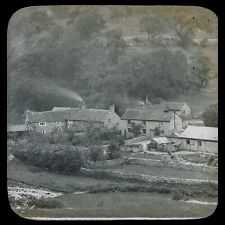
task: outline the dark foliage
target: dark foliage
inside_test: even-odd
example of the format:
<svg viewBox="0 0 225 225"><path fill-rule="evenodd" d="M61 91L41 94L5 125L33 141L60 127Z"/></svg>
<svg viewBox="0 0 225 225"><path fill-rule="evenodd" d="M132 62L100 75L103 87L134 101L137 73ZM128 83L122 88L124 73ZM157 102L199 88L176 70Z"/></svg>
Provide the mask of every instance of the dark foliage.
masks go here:
<svg viewBox="0 0 225 225"><path fill-rule="evenodd" d="M218 127L218 103L216 104L210 105L203 113L203 117L204 123L206 126L213 127Z"/></svg>
<svg viewBox="0 0 225 225"><path fill-rule="evenodd" d="M117 106L117 113L122 114L126 108L133 100L140 99L144 100L147 95L151 96L149 100L153 102L158 98L168 99L179 94L198 90L207 83L208 62L201 56L196 56L194 60L190 61L183 52L182 43L175 52L168 48L158 48L133 54L127 54L127 47L123 37L123 31L117 29L101 32L107 25L98 7L77 6L71 7L51 7L52 15L41 9L28 13L26 17L20 17L10 20L8 32L8 78L9 82L8 101L8 108L10 123L24 122L24 111L28 109L38 111L51 110L55 105L77 107L80 101L66 94L65 90L78 93L90 107L106 108L113 103ZM166 10L153 11L152 15L148 9L138 10L134 8L124 7L115 8L110 11L111 18L123 19L131 15L149 15L141 21L140 26L144 32L152 33L150 42L155 41L157 35L165 33L168 28L175 29L181 41L187 43L184 39L191 38L187 34L194 27L182 13L175 10L174 14L168 15ZM168 20L161 20L169 16ZM194 63L195 71L192 70ZM177 27L181 28L178 32Z"/></svg>

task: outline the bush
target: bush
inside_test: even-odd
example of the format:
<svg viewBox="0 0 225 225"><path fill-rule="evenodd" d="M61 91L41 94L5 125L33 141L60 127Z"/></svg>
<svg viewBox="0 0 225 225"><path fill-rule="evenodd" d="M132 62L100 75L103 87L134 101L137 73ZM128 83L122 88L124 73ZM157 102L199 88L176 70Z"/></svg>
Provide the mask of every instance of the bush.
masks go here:
<svg viewBox="0 0 225 225"><path fill-rule="evenodd" d="M103 149L99 146L94 146L89 150L89 154L88 154L90 159L95 162L98 161L100 161L104 159Z"/></svg>
<svg viewBox="0 0 225 225"><path fill-rule="evenodd" d="M141 134L141 130L143 126L141 125L143 124L138 124L132 123L131 126L131 131L135 138L136 137L137 137Z"/></svg>
<svg viewBox="0 0 225 225"><path fill-rule="evenodd" d="M57 144L57 145L35 143L33 144L30 143L26 146L17 146L14 150L14 156L19 159L23 161L25 161L33 165L48 169L53 171L68 172L78 172L83 165L84 160L81 153L78 149L71 145L61 145Z"/></svg>
<svg viewBox="0 0 225 225"><path fill-rule="evenodd" d="M34 208L44 208L48 209L55 208L62 208L64 207L63 203L60 202L60 201L53 199L47 198L49 199L37 199L33 197L29 197L28 205L29 207L33 207L34 205Z"/></svg>
<svg viewBox="0 0 225 225"><path fill-rule="evenodd" d="M69 147L64 153L64 168L65 172L78 172L83 165L84 160L83 160L81 152L77 150L73 147Z"/></svg>
<svg viewBox="0 0 225 225"><path fill-rule="evenodd" d="M175 200L187 200L188 198L187 194L183 191L179 190L178 190L174 192L173 195L172 199Z"/></svg>
<svg viewBox="0 0 225 225"><path fill-rule="evenodd" d="M119 146L115 142L111 142L108 147L108 157L109 159L113 159L120 158L120 153L121 151Z"/></svg>
<svg viewBox="0 0 225 225"><path fill-rule="evenodd" d="M49 143L49 139L48 135L40 133L41 132L32 131L34 132L29 133L29 135L27 137L28 143L34 144L35 143L41 143L41 144L45 143Z"/></svg>
<svg viewBox="0 0 225 225"><path fill-rule="evenodd" d="M23 161L27 160L27 149L29 145L29 142L28 144L20 143L15 144L17 145L12 146L11 153L17 158Z"/></svg>

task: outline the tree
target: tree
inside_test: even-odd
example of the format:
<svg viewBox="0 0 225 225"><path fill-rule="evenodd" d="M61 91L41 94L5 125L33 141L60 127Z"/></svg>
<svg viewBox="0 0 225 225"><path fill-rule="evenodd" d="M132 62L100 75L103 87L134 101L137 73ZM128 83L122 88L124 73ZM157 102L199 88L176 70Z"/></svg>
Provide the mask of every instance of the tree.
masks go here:
<svg viewBox="0 0 225 225"><path fill-rule="evenodd" d="M131 123L131 132L133 133L134 137L137 137L141 134L142 124L139 124Z"/></svg>
<svg viewBox="0 0 225 225"><path fill-rule="evenodd" d="M213 104L209 106L204 110L203 115L203 120L206 126L213 127L218 127L218 103L214 104Z"/></svg>
<svg viewBox="0 0 225 225"><path fill-rule="evenodd" d="M160 131L159 127L155 127L154 132L154 136L159 136L160 135Z"/></svg>
<svg viewBox="0 0 225 225"><path fill-rule="evenodd" d="M106 45L108 53L109 61L111 61L115 64L117 64L120 58L124 53L124 49L125 51L126 44L123 38L122 37L122 31L118 29L117 30L113 30L109 31L106 33L107 41L107 45Z"/></svg>
<svg viewBox="0 0 225 225"><path fill-rule="evenodd" d="M196 30L202 30L207 32L210 33L214 32L216 29L215 25L217 24L217 18L215 14L214 14L209 10L204 8L198 7L188 7L186 6L181 8L180 6L178 7L170 7L170 10L168 10L168 18L170 18L168 21L168 25L176 34L180 39L180 46L184 48L187 48L193 44L193 40L192 40L195 34Z"/></svg>
<svg viewBox="0 0 225 225"><path fill-rule="evenodd" d="M80 35L80 37L85 39L89 39L91 38L93 34L97 33L102 29L104 28L105 24L105 22L100 14L95 10L91 10L84 14L83 14L77 19L76 24L76 30Z"/></svg>
<svg viewBox="0 0 225 225"><path fill-rule="evenodd" d="M139 57L132 61L132 64L137 72L137 77L134 76L128 81L133 83L134 87L130 86L129 89L133 89L132 91L134 96L139 97L145 101L146 95L149 95L150 101L156 97L159 97L165 99L175 96L179 93L183 93L185 85L190 82L193 75L189 71L190 65L188 64L186 56L180 51L173 52L173 51L166 49L160 49L148 54Z"/></svg>
<svg viewBox="0 0 225 225"><path fill-rule="evenodd" d="M98 161L102 160L103 158L103 151L101 147L96 145L92 147L91 147L89 152L89 156L91 160L95 162Z"/></svg>
<svg viewBox="0 0 225 225"><path fill-rule="evenodd" d="M131 12L131 11L129 7L121 6L111 6L110 9L110 19L115 20L117 22L118 22L128 16Z"/></svg>
<svg viewBox="0 0 225 225"><path fill-rule="evenodd" d="M204 87L208 84L209 76L208 77L209 72L211 69L211 64L209 58L201 56L196 56L194 57L190 57L189 61L191 62L192 72L192 73L197 81L198 79L199 85L199 87Z"/></svg>
<svg viewBox="0 0 225 225"><path fill-rule="evenodd" d="M111 142L108 147L108 156L110 160L113 159L120 158L120 148L118 144L119 143L113 142Z"/></svg>
<svg viewBox="0 0 225 225"><path fill-rule="evenodd" d="M148 38L149 47L150 45L151 47L153 43L160 34L164 33L166 28L164 20L165 19L159 16L161 15L151 14L148 16L143 17L140 21L140 31L145 32L147 32Z"/></svg>

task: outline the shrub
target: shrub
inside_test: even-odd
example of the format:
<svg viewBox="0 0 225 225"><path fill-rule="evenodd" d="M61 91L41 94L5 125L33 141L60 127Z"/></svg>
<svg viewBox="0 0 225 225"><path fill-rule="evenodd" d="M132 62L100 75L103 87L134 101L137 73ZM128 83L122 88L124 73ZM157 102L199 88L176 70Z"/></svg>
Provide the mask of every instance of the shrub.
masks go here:
<svg viewBox="0 0 225 225"><path fill-rule="evenodd" d="M117 143L113 142L111 142L108 147L108 155L109 159L113 159L120 158L120 150L121 152L120 148Z"/></svg>
<svg viewBox="0 0 225 225"><path fill-rule="evenodd" d="M28 205L30 207L34 206L34 208L45 208L49 209L54 208L62 208L64 207L63 203L57 200L53 199L42 199L44 198L40 199L37 199L33 197L31 198L29 198Z"/></svg>
<svg viewBox="0 0 225 225"><path fill-rule="evenodd" d="M46 168L47 168L53 171L68 172L78 172L83 165L84 160L83 159L81 152L73 146L71 145L59 145L61 144L54 145L43 143L45 144L35 143L29 143L26 147L22 148L21 146L17 146L14 155L17 158L39 167Z"/></svg>
<svg viewBox="0 0 225 225"><path fill-rule="evenodd" d="M174 192L173 195L172 199L175 200L187 200L188 198L187 194L183 191L179 190L178 190Z"/></svg>
<svg viewBox="0 0 225 225"><path fill-rule="evenodd" d="M33 131L32 133L31 131L27 137L28 143L33 143L31 144L37 143L41 143L41 144L45 143L49 143L49 140L48 135L40 133L40 132Z"/></svg>
<svg viewBox="0 0 225 225"><path fill-rule="evenodd" d="M76 145L81 146L86 146L87 145L87 141L88 141L86 137L82 135L74 135L72 141L71 142L73 146L78 146Z"/></svg>
<svg viewBox="0 0 225 225"><path fill-rule="evenodd" d="M27 151L29 144L30 143L26 144L22 143L17 143L16 145L12 146L11 153L17 158L23 161L27 160Z"/></svg>
<svg viewBox="0 0 225 225"><path fill-rule="evenodd" d="M89 154L88 154L90 159L95 162L98 161L100 161L104 159L103 149L99 146L94 146L89 150Z"/></svg>
<svg viewBox="0 0 225 225"><path fill-rule="evenodd" d="M84 159L83 161L82 155L80 151L74 148L71 147L65 151L64 154L64 168L65 172L78 172L83 165Z"/></svg>
<svg viewBox="0 0 225 225"><path fill-rule="evenodd" d="M154 135L157 136L161 135L160 134L160 130L159 127L155 127L154 131Z"/></svg>
<svg viewBox="0 0 225 225"><path fill-rule="evenodd" d="M134 137L138 137L141 133L141 130L143 126L141 125L143 124L138 124L132 123L131 126L131 132L133 133Z"/></svg>

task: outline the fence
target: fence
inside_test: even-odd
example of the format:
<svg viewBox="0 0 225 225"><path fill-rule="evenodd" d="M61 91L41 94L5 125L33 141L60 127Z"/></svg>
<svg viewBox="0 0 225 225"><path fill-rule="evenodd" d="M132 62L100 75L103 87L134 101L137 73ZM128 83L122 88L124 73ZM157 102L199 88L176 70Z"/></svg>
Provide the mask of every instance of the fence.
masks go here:
<svg viewBox="0 0 225 225"><path fill-rule="evenodd" d="M125 143L127 145L128 145L138 142L146 140L150 140L150 136L143 136L139 137L126 140Z"/></svg>

